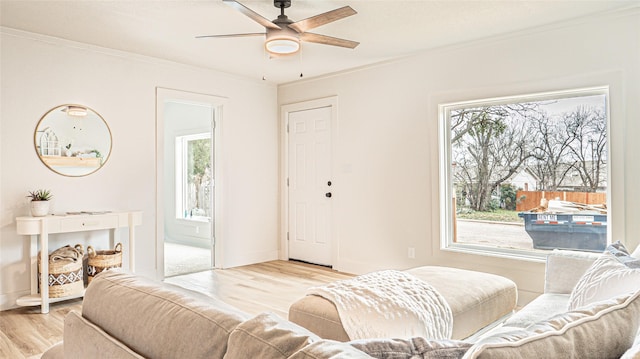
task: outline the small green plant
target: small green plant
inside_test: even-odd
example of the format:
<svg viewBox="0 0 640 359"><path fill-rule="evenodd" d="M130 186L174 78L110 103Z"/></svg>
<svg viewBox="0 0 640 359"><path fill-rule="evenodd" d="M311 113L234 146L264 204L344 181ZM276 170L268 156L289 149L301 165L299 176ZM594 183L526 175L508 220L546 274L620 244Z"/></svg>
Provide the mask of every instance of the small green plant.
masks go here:
<svg viewBox="0 0 640 359"><path fill-rule="evenodd" d="M69 144L64 147L68 150L70 150L70 149L72 145L70 142Z"/></svg>
<svg viewBox="0 0 640 359"><path fill-rule="evenodd" d="M30 190L29 195L25 196L28 198L31 198L32 201L49 201L52 197L50 190L40 189L39 190L31 191Z"/></svg>

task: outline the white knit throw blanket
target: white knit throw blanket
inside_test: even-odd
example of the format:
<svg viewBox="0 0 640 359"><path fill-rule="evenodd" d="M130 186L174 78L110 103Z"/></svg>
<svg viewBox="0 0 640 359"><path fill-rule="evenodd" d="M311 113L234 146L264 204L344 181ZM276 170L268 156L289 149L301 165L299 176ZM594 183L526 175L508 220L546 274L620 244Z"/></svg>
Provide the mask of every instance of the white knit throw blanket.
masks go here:
<svg viewBox="0 0 640 359"><path fill-rule="evenodd" d="M345 331L351 340L371 338L408 338L419 336L430 339L450 339L452 334L453 316L450 307L443 297L429 284L405 272L390 270L371 273L309 289L306 295L317 295L331 301L335 304Z"/></svg>

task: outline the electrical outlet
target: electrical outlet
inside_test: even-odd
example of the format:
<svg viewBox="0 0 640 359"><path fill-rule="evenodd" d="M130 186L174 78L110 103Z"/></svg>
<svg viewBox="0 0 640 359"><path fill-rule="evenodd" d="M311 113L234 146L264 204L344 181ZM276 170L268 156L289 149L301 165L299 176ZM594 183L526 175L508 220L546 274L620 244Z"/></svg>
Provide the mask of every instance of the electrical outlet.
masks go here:
<svg viewBox="0 0 640 359"><path fill-rule="evenodd" d="M413 247L408 247L408 258L413 259L415 259L415 248Z"/></svg>

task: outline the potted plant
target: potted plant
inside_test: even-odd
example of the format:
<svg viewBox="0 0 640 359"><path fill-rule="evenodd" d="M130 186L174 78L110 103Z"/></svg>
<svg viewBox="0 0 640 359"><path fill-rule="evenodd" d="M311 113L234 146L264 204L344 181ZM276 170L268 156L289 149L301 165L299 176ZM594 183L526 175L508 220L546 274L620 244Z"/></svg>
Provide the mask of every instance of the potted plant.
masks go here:
<svg viewBox="0 0 640 359"><path fill-rule="evenodd" d="M72 153L72 151L70 149L72 145L70 142L69 144L65 146L66 150L65 149L65 154L67 157L71 157Z"/></svg>
<svg viewBox="0 0 640 359"><path fill-rule="evenodd" d="M50 190L40 189L34 191L30 191L27 198L31 198L31 212L32 216L37 217L46 216L49 211L49 201L52 197Z"/></svg>

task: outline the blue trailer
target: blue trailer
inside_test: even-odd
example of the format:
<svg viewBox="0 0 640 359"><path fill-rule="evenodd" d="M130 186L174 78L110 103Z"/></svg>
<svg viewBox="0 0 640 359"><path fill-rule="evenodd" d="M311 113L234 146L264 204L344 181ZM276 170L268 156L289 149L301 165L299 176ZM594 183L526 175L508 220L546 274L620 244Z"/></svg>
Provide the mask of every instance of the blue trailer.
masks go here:
<svg viewBox="0 0 640 359"><path fill-rule="evenodd" d="M607 215L599 213L573 213L569 214L553 213L519 212L518 216L524 219L526 232L533 239L533 247L536 249L563 249L601 252L605 249L607 242Z"/></svg>

